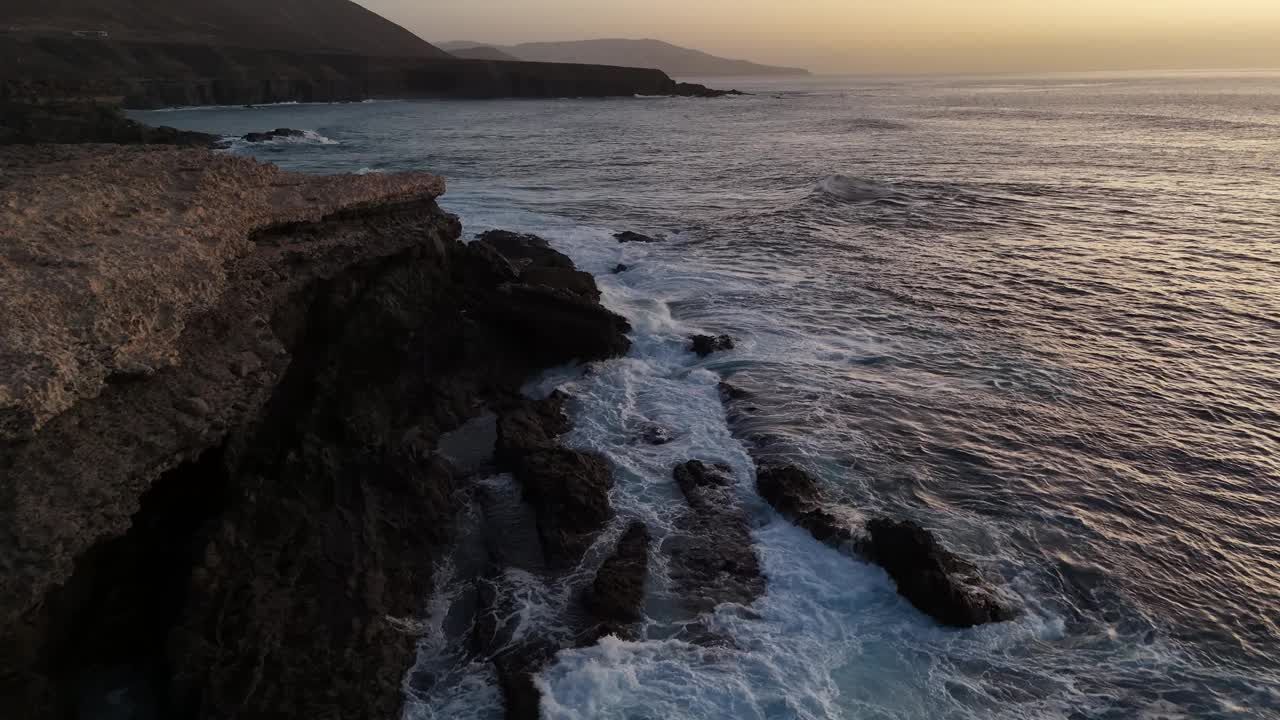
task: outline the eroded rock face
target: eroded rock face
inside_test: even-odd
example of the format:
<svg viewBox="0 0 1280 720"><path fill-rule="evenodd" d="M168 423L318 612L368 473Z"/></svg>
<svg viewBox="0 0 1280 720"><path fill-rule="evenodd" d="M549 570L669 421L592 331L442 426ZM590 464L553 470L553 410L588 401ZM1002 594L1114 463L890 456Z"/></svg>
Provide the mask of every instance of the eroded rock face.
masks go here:
<svg viewBox="0 0 1280 720"><path fill-rule="evenodd" d="M541 368L626 347L619 322L588 298L552 286L513 285L569 296L555 306L556 320L597 336L562 345L508 331L512 281L477 249L459 243L460 225L433 202L444 182L428 175L297 176L252 161L194 151L40 147L17 151L0 182L0 265L7 322L0 329L0 411L7 420L0 447L0 707L26 707L31 718L63 717L115 682L166 717L395 717L400 712L402 679L414 656L413 621L430 591L433 562L450 541L458 472L435 451L440 437L486 411L511 407L527 377ZM541 515L555 521L546 536L568 555L607 518L608 469L596 458L540 448L521 463ZM144 576L128 570L156 550ZM90 200L59 204L69 191Z"/></svg>
<svg viewBox="0 0 1280 720"><path fill-rule="evenodd" d="M732 471L728 467L712 465L694 460L676 467L672 473L690 508L677 517L677 532L663 542L663 551L671 557L669 568L676 591L690 611L697 613L708 611L723 603L750 604L764 593L766 585L755 551L748 518L733 489Z"/></svg>

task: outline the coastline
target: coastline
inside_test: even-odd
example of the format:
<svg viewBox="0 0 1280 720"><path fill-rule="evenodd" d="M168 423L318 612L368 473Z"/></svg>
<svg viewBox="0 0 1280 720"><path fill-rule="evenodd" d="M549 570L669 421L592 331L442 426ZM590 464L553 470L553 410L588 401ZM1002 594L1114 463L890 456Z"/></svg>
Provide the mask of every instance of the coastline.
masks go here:
<svg viewBox="0 0 1280 720"><path fill-rule="evenodd" d="M217 105L253 105L289 102L357 102L370 99L561 97L614 97L638 95L719 96L732 93L676 81L659 70L592 65L314 53L222 46L202 47L162 42L102 41L87 42L64 38L29 39L0 34L0 101L36 102L96 100L135 109Z"/></svg>
<svg viewBox="0 0 1280 720"><path fill-rule="evenodd" d="M534 679L561 649L591 647L604 636L629 637L639 619L652 540L643 522L614 535L611 468L602 455L561 445L571 426L563 393L532 401L521 390L541 370L625 355L630 324L603 306L595 280L538 237L495 231L464 245L459 221L436 206L445 181L423 173L313 176L206 150L150 146L14 144L0 151L4 180L6 313L15 319L0 340L0 363L9 379L0 390L7 572L0 588L2 703L48 718L122 691L134 705L179 718L307 712L399 717L409 688L432 682L415 675L419 623L442 560L454 568L472 552L489 559L462 569L490 590L467 603L476 631L453 641L495 667L509 718L536 718L541 691ZM798 469L779 484L760 458L760 492L779 512L823 541L887 567L914 604L946 624L964 626L1011 617L976 577L919 527L892 528L909 539L877 540L826 503ZM745 510L729 493L731 470L692 459L672 471L686 502L679 538L664 541L690 623L722 603L749 605L767 590ZM527 636L508 626L521 594L503 579L509 569L568 579L587 574L560 620ZM201 142L211 136L134 129L128 142ZM733 348L732 337L694 338L690 350L705 356ZM476 530L457 525L468 506L500 518ZM725 384L723 401L740 413L746 395ZM495 472L510 472L514 485L496 488L479 481ZM714 646L726 640L695 629L692 642ZM671 438L656 426L645 441L658 446ZM618 241L653 242L657 239L623 232Z"/></svg>

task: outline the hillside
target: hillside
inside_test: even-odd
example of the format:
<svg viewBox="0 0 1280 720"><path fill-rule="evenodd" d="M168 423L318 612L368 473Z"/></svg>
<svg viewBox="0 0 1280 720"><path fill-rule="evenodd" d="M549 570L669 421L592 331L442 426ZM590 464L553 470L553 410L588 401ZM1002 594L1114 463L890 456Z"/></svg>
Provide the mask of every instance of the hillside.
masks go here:
<svg viewBox="0 0 1280 720"><path fill-rule="evenodd" d="M134 41L258 48L298 52L346 53L374 56L445 57L449 55L396 24L348 0L109 0L3 0L0 4L0 26L19 36L69 36L73 30L104 30L114 39Z"/></svg>
<svg viewBox="0 0 1280 720"><path fill-rule="evenodd" d="M808 75L805 69L764 65L747 61L729 59L655 40L601 39L582 41L538 43L528 43L512 46L491 46L523 61L611 65L660 69L670 75L688 77L774 75ZM481 43L452 42L440 45L456 55L470 47L482 46Z"/></svg>
<svg viewBox="0 0 1280 720"><path fill-rule="evenodd" d="M449 49L445 48L450 54L456 57L464 59L488 60L503 61L519 61L519 59L513 55L491 46L478 45Z"/></svg>

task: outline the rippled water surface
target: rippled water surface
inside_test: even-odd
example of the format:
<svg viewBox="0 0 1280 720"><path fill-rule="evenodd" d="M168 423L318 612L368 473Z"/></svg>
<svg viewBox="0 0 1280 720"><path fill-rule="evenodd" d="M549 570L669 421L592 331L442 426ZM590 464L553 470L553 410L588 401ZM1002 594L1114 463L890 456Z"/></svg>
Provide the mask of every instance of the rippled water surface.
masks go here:
<svg viewBox="0 0 1280 720"><path fill-rule="evenodd" d="M469 234L496 226L539 232L599 276L606 301L636 324L633 354L590 375L548 378L572 386L578 427L570 441L608 453L619 470L614 502L621 515L647 519L661 537L670 522L672 464L693 457L729 462L738 472L771 589L749 612L720 611L714 621L735 646L716 650L684 644L663 623L661 566L651 582L645 639L564 653L543 678L545 716L560 718L1280 718L1280 74L1260 73L880 80L802 80L747 83L752 96L719 100L659 99L390 103L142 113L144 121L236 134L287 125L316 132L301 142L236 148L296 169L330 172L428 169L449 177L445 206L461 215ZM916 517L1018 595L1027 610L1018 622L964 632L938 629L898 598L883 573L824 548L773 515L755 496L745 446L731 434L715 390L721 376L756 392L759 411L734 429L814 470L844 506ZM417 696L411 715L490 718L498 698L484 669L458 666L448 688ZM738 350L700 363L682 345L692 331L728 332L739 339ZM678 441L658 449L628 440L640 420L673 427ZM662 244L619 246L609 235L623 228L668 236ZM423 654L447 665L447 651L427 641Z"/></svg>

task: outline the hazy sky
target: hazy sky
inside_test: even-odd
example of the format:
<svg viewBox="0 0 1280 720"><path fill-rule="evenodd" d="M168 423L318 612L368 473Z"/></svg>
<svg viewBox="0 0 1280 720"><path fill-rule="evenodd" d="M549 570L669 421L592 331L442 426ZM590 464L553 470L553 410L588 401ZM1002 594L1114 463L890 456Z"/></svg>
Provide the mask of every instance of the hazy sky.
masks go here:
<svg viewBox="0 0 1280 720"><path fill-rule="evenodd" d="M1280 0L356 0L431 40L469 40L498 43L607 37L657 38L723 55L766 62L801 65L820 71L969 71L1250 67L1280 67Z"/></svg>

